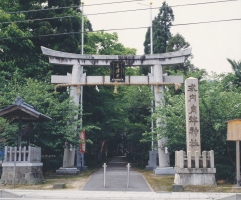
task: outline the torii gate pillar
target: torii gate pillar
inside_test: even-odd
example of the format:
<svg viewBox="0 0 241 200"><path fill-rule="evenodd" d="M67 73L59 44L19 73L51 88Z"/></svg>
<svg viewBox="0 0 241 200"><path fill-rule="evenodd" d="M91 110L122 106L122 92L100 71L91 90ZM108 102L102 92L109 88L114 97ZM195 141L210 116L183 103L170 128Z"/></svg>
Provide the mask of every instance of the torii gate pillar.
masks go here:
<svg viewBox="0 0 241 200"><path fill-rule="evenodd" d="M77 63L72 66L72 74L67 73L69 74L66 76L71 76L71 83L79 83L81 80L82 75L83 77L83 66ZM78 146L76 153L76 165L77 169L82 170L86 170L87 168L87 166L85 166L84 159L84 153L80 152L80 150ZM77 91L79 90L78 87L74 86L71 86L70 93L70 97L72 97L75 105L78 106L80 105L80 95L83 94L81 91ZM78 119L78 115L77 115L73 117L76 119ZM77 127L75 127L75 130L77 130ZM81 93L82 94L79 94L79 92Z"/></svg>
<svg viewBox="0 0 241 200"><path fill-rule="evenodd" d="M173 167L170 167L170 159L169 154L165 149L167 141L167 137L163 137L165 138L158 139L158 150L159 166L155 169L154 170L155 174L174 174L174 170ZM164 86L162 85L156 85L158 86L154 86L155 106L156 109L159 106L164 106ZM160 83L164 82L163 78L163 74L162 65L155 65L154 64L153 69L154 82L160 82ZM163 126L165 125L161 123L161 119L157 119L156 124L157 130L159 126Z"/></svg>
<svg viewBox="0 0 241 200"><path fill-rule="evenodd" d="M173 76L163 76L162 65L166 66L171 65L184 63L186 58L191 54L191 49L186 49L174 52L170 52L161 54L145 55L138 56L138 55L133 56L113 55L84 55L61 52L41 47L43 54L49 56L49 62L54 64L70 66L73 66L72 76L61 76L55 75L51 76L51 83L60 83L59 85L63 84L63 86L76 86L71 90L71 95L73 98L76 105L79 105L79 95L76 96L77 86L83 85L113 85L115 84L110 82L110 76L87 76L83 75L82 66L110 66L110 62L114 60L121 60L126 62L130 66L154 66L153 75L152 73L149 77L145 76L126 76L125 82L121 83L124 85L155 85L154 94L155 92L155 107L162 106L164 105L163 99L164 88L163 90L163 85L178 83L183 83L183 77ZM154 172L157 174L174 174L174 170L170 165L169 154L165 150L167 138L163 138L158 141L158 145L159 165ZM157 122L157 127L163 126L165 124L161 124L160 118ZM155 167L155 163L153 163L154 165L150 167Z"/></svg>
<svg viewBox="0 0 241 200"><path fill-rule="evenodd" d="M80 82L81 77L83 73L83 67L82 67L78 64L74 64L72 68L72 73L71 75L72 79L72 83L76 83ZM70 97L74 98L73 99L73 103L74 102L76 106L79 106L80 98L80 94L78 94L78 88L73 86L72 86L70 90ZM76 115L75 118L76 120L78 117L78 115ZM77 126L76 129L77 131ZM69 73L68 75L70 75Z"/></svg>

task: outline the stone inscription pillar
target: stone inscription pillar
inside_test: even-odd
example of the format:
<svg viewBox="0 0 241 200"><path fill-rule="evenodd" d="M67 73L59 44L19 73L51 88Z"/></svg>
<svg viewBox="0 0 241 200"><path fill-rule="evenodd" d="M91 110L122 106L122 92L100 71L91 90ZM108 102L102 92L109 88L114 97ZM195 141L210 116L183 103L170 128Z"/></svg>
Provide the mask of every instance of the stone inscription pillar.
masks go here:
<svg viewBox="0 0 241 200"><path fill-rule="evenodd" d="M200 135L200 125L199 104L199 97L198 92L199 94L198 87L198 80L199 79L190 77L191 78L186 79L185 84L185 97L186 117L186 138L187 152L189 151L191 152L191 156L195 156L195 152L198 151L200 156L201 152Z"/></svg>
<svg viewBox="0 0 241 200"><path fill-rule="evenodd" d="M171 166L170 165L169 153L165 153L165 148L167 141L167 137L158 140L158 148L159 166L160 168L167 167ZM155 105L155 107L162 106L164 105L164 90L163 86L154 86ZM162 66L160 65L154 65L154 82L159 83L163 83L163 75ZM160 121L160 119L159 118L156 122L157 125L155 126L161 126Z"/></svg>
<svg viewBox="0 0 241 200"><path fill-rule="evenodd" d="M64 150L63 164L63 168L72 168L74 167L75 153L75 148L71 146L69 149L67 145L68 145L67 143L65 144L66 146Z"/></svg>

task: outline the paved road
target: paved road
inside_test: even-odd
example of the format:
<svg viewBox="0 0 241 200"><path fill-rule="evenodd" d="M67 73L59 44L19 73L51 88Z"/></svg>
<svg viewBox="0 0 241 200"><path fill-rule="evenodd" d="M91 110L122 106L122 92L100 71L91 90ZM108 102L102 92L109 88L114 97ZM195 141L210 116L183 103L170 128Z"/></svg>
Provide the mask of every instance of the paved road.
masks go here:
<svg viewBox="0 0 241 200"><path fill-rule="evenodd" d="M0 191L2 195L0 199L15 200L44 200L48 199L55 200L67 199L76 200L173 200L177 199L182 200L212 200L216 199L229 200L240 200L241 196L238 197L236 194L224 193L201 193L169 192L165 193L147 192L131 192L109 191L88 191L66 190L65 189L59 190L17 190L13 189L15 190L10 190ZM5 195L7 192L7 198Z"/></svg>
<svg viewBox="0 0 241 200"><path fill-rule="evenodd" d="M116 157L111 160L111 161L107 163L106 174L106 183L104 188L104 170L103 168L94 173L87 182L85 186L84 186L82 190L85 191L122 191L151 192L152 190L151 188L145 179L142 175L142 174L136 171L130 170L130 173L128 187L127 189L127 166L126 168L127 162L125 161L125 157Z"/></svg>

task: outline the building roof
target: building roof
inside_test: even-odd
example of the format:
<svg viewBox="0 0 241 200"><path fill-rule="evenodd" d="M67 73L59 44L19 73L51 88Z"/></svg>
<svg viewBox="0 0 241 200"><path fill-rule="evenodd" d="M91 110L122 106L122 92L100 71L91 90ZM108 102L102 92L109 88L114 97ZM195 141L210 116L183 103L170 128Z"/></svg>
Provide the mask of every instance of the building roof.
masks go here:
<svg viewBox="0 0 241 200"><path fill-rule="evenodd" d="M0 117L2 117L11 120L17 121L21 120L27 122L40 122L49 121L53 119L41 113L34 108L35 107L31 105L24 102L24 100L20 97L19 97L15 100L14 104L4 108L0 110Z"/></svg>

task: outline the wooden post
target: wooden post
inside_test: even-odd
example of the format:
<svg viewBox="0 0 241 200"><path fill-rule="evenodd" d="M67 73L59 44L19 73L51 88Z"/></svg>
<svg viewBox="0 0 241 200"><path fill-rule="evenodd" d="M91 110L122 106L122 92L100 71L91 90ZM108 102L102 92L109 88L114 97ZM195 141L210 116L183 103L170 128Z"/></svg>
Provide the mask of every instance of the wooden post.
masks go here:
<svg viewBox="0 0 241 200"><path fill-rule="evenodd" d="M237 187L240 187L240 146L239 141L236 141L236 161L237 175Z"/></svg>

